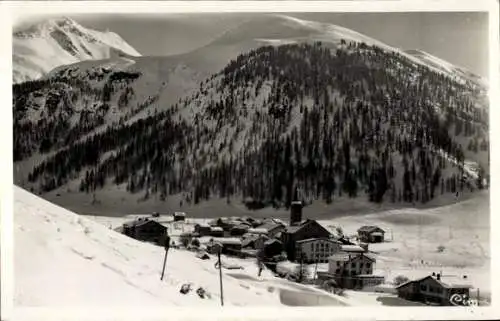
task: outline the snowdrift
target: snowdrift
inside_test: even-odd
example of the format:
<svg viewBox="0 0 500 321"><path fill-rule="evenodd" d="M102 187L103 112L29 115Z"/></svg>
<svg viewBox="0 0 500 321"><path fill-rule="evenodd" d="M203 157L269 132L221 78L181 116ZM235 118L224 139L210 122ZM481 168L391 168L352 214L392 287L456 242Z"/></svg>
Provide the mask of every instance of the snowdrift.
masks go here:
<svg viewBox="0 0 500 321"><path fill-rule="evenodd" d="M15 280L14 301L17 306L55 306L59 307L97 306L192 305L209 305L216 306L220 304L218 270L214 269L215 258L203 261L196 258L194 253L170 249L164 281L160 281L164 250L151 244L142 243L115 232L108 227L82 217L50 203L22 189L15 187L14 219L15 253L14 264ZM263 284L259 286L224 275L224 293L225 305L231 306L258 305L262 306L280 305L279 293L267 289ZM185 295L178 293L182 284L191 282L193 291ZM211 298L202 299L194 292L200 286L207 290ZM256 264L245 267L246 272L257 276Z"/></svg>

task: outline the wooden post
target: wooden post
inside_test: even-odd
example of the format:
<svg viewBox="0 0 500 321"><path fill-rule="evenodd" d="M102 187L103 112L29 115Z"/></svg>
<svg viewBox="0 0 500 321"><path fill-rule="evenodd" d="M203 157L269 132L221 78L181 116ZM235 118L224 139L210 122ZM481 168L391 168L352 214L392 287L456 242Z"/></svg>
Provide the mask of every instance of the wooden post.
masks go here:
<svg viewBox="0 0 500 321"><path fill-rule="evenodd" d="M481 289L477 288L477 299L476 297L477 302L477 306L481 305L480 304L480 290Z"/></svg>
<svg viewBox="0 0 500 321"><path fill-rule="evenodd" d="M218 254L219 271L220 285L220 290L221 306L223 306L224 305L223 290L222 271L221 260L221 251L219 251Z"/></svg>
<svg viewBox="0 0 500 321"><path fill-rule="evenodd" d="M222 244L218 243L214 243L213 246L213 248L217 254L218 258L218 262L215 265L215 267L219 269L220 286L220 290L221 306L223 306L224 305L223 292L222 270L221 257L222 248L223 248Z"/></svg>
<svg viewBox="0 0 500 321"><path fill-rule="evenodd" d="M167 236L166 234L164 242L165 254L163 264L162 272L160 280L162 281L163 280L166 264L168 252L170 245L170 237L167 231Z"/></svg>
<svg viewBox="0 0 500 321"><path fill-rule="evenodd" d="M162 272L160 280L163 280L166 264L167 258L168 250L165 250L165 254L163 264Z"/></svg>

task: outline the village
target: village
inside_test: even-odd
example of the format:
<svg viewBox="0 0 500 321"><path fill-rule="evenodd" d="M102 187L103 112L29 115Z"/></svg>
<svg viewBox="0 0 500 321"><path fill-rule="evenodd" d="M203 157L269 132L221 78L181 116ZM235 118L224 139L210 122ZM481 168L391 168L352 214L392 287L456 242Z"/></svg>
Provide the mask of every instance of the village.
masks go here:
<svg viewBox="0 0 500 321"><path fill-rule="evenodd" d="M209 259L212 254L243 259L254 259L260 271L266 268L273 272L276 277L315 287L334 294L342 295L345 290L391 294L395 305L422 305L443 306L472 304L470 291L473 287L466 275L459 277L446 276L437 271L423 277L411 280L403 276L399 276L390 281L381 273L376 273L377 252L370 249L372 245L391 241L386 238L387 231L374 225L359 226L356 235L344 235L341 227L336 227L333 232L313 219L302 219L302 202L296 201L291 204L289 222L273 218L256 219L249 216L237 217L221 217L211 220L189 220L185 212L176 212L166 220L158 213L126 222L118 229L122 233L135 239L163 246L165 235L169 235L170 242L169 247L190 251L201 260ZM236 270L244 268L236 264L229 264L222 262L220 267L229 270Z"/></svg>

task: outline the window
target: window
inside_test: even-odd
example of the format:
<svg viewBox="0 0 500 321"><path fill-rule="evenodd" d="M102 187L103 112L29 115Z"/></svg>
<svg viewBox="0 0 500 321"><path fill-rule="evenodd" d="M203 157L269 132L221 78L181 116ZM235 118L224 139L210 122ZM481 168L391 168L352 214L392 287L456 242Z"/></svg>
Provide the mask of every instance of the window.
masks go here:
<svg viewBox="0 0 500 321"><path fill-rule="evenodd" d="M427 286L425 284L421 284L420 287L421 290L423 291L427 291Z"/></svg>
<svg viewBox="0 0 500 321"><path fill-rule="evenodd" d="M371 268L371 263L366 263L366 268L369 269Z"/></svg>
<svg viewBox="0 0 500 321"><path fill-rule="evenodd" d="M337 266L340 267L341 266L341 262L339 261L337 261Z"/></svg>
<svg viewBox="0 0 500 321"><path fill-rule="evenodd" d="M363 269L363 265L364 265L361 261L359 264L359 268L362 269Z"/></svg>

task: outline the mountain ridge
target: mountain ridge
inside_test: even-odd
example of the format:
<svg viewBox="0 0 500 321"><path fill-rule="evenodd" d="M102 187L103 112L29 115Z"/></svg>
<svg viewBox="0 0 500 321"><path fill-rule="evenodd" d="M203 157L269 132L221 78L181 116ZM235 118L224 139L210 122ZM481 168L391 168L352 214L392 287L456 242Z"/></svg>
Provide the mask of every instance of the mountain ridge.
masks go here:
<svg viewBox="0 0 500 321"><path fill-rule="evenodd" d="M52 19L20 28L13 33L13 82L18 83L39 78L55 68L60 66L91 59L105 59L120 55L139 56L141 55L117 34L113 32L101 32L86 28L69 18Z"/></svg>

